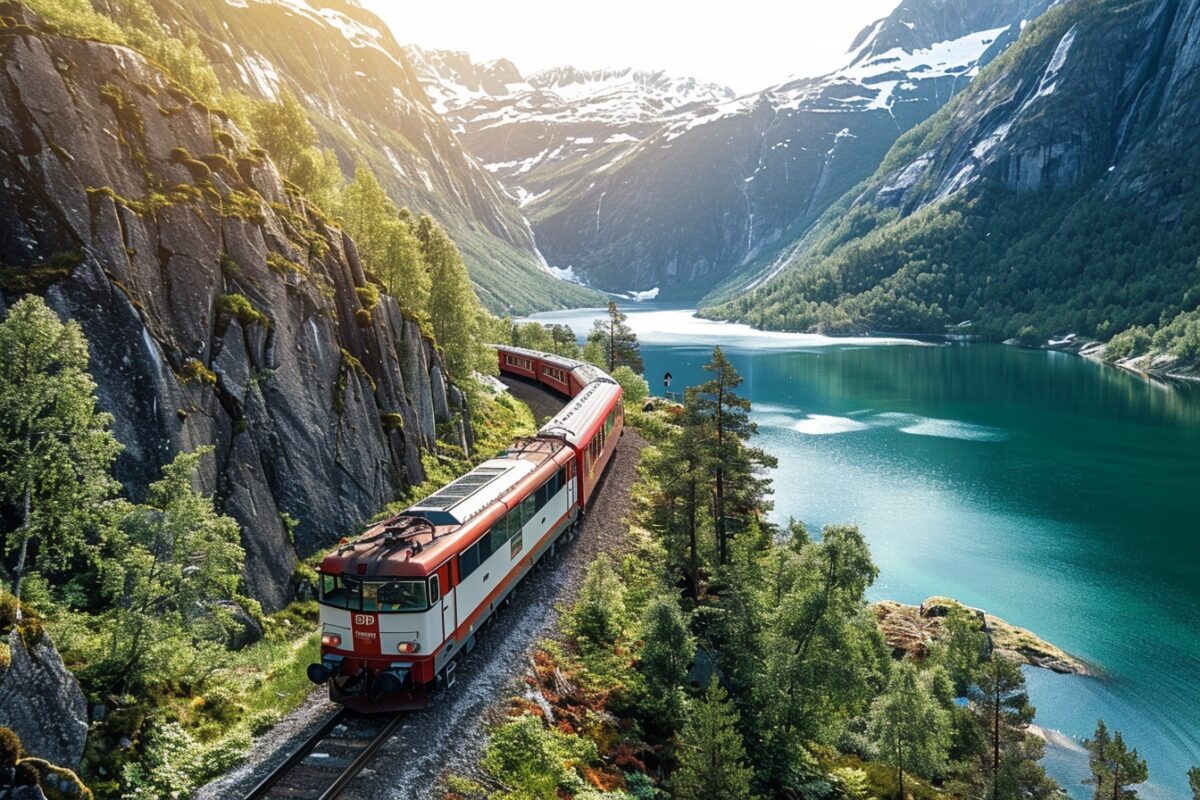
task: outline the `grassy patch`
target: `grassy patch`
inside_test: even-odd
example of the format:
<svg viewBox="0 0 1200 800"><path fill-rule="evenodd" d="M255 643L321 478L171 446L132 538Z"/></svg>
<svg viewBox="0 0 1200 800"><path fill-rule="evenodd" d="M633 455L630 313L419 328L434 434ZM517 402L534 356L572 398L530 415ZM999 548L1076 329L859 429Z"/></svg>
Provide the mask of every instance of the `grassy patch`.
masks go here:
<svg viewBox="0 0 1200 800"><path fill-rule="evenodd" d="M216 299L218 311L236 319L244 326L258 324L265 328L270 328L270 318L260 310L244 295L233 293L219 294Z"/></svg>
<svg viewBox="0 0 1200 800"><path fill-rule="evenodd" d="M0 266L0 289L7 293L14 294L42 293L51 286L68 278L84 259L82 252L72 251L54 254L47 261L27 266Z"/></svg>

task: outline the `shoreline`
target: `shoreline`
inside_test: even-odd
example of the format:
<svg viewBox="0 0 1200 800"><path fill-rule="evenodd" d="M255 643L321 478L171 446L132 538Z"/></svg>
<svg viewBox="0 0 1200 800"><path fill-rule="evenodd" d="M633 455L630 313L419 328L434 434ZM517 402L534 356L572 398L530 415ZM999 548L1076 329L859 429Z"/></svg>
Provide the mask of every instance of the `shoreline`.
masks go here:
<svg viewBox="0 0 1200 800"><path fill-rule="evenodd" d="M918 605L910 605L891 600L881 600L871 604L880 630L895 656L909 655L918 661L928 655L931 645L939 639L942 621L953 607L965 609L977 618L988 637L993 652L1004 653L1020 663L1058 673L1097 677L1098 673L1083 661L1028 630L1014 625L1001 618L948 597L932 596Z"/></svg>

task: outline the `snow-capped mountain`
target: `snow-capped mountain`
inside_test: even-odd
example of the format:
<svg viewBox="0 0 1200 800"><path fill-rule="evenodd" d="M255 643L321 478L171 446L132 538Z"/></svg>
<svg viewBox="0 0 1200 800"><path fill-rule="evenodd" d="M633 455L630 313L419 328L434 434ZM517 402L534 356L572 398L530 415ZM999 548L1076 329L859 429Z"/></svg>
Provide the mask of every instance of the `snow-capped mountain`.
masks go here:
<svg viewBox="0 0 1200 800"><path fill-rule="evenodd" d="M1051 0L908 0L892 14L866 28L852 44L845 67L825 77L793 79L741 98L705 102L662 118L660 128L599 161L576 161L573 169L553 171L553 182L526 180L521 166L496 172L511 190L532 195L526 206L541 249L551 263L567 268L590 285L612 290L661 290L661 296L693 300L719 287L734 290L764 274L832 203L875 170L896 138L934 113L1019 36L1022 27L1051 5ZM475 148L478 135L467 134L463 140ZM520 110L502 107L492 111L498 116ZM571 147L564 135L554 147Z"/></svg>
<svg viewBox="0 0 1200 800"><path fill-rule="evenodd" d="M623 69L584 70L569 66L547 69L523 76L510 60L474 63L466 53L408 46L408 55L432 105L441 112L467 146L523 203L557 185L582 163L591 171L624 155L668 121L698 108L729 101L735 96L731 89L691 78L673 76L664 72Z"/></svg>

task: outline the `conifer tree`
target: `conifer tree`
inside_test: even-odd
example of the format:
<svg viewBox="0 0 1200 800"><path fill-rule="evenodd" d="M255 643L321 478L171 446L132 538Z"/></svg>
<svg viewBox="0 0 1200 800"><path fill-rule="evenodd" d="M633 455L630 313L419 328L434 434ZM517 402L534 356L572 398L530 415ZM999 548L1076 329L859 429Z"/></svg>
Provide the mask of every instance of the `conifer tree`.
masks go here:
<svg viewBox="0 0 1200 800"><path fill-rule="evenodd" d="M749 420L750 401L737 395L736 390L743 380L718 346L714 348L711 362L704 367L714 376L698 387L694 400L699 414L707 418L711 437L708 448L712 472L712 502L714 531L719 564L724 565L728 560L729 524L765 506L763 498L769 483L760 477L763 470L776 465L778 460L761 449L748 446L746 441L757 433L757 426Z"/></svg>
<svg viewBox="0 0 1200 800"><path fill-rule="evenodd" d="M673 795L678 800L745 800L750 797L751 769L745 765L745 751L742 738L737 728L740 717L714 676L703 698L692 703L687 720L679 737L679 766L671 780Z"/></svg>
<svg viewBox="0 0 1200 800"><path fill-rule="evenodd" d="M121 448L110 430L112 416L97 409L96 385L87 371L89 358L87 342L77 322L62 323L40 297L29 296L15 303L0 326L0 499L7 508L6 517L19 522L3 536L7 554L16 554L12 572L12 593L19 598L24 577L50 553L64 559L76 553L103 503L114 495L118 486L108 471Z"/></svg>
<svg viewBox="0 0 1200 800"><path fill-rule="evenodd" d="M705 502L705 488L709 479L711 456L708 445L710 438L710 427L707 419L700 411L697 389L691 388L685 390L685 400L682 411L678 418L678 432L663 448L669 478L664 484L664 492L671 507L677 508L682 518L681 524L684 542L684 553L674 553L677 562L684 564L684 574L690 596L694 600L700 597L702 561L699 544L700 515Z"/></svg>
<svg viewBox="0 0 1200 800"><path fill-rule="evenodd" d="M680 689L687 677L688 670L695 653L695 642L688 630L687 621L674 598L661 596L654 599L647 608L643 627L644 644L642 650L640 667L652 696L661 698L671 722L676 721L681 705Z"/></svg>
<svg viewBox="0 0 1200 800"><path fill-rule="evenodd" d="M1140 758L1136 749L1128 749L1120 732L1110 733L1103 720L1099 720L1093 738L1084 741L1084 745L1089 754L1089 761L1092 777L1088 782L1094 785L1094 800L1135 800L1138 795L1133 787L1149 779L1147 763Z"/></svg>
<svg viewBox="0 0 1200 800"><path fill-rule="evenodd" d="M1194 800L1200 800L1200 767L1192 767L1188 772L1189 785L1193 795Z"/></svg>
<svg viewBox="0 0 1200 800"><path fill-rule="evenodd" d="M969 694L971 712L985 745L981 760L981 771L991 800L1013 800L1024 797L1037 797L1047 793L1049 782L1039 762L1043 753L1043 741L1027 734L1026 727L1034 720L1035 710L1029 701L1024 676L1018 664L1005 656L995 654L978 667Z"/></svg>
<svg viewBox="0 0 1200 800"><path fill-rule="evenodd" d="M607 316L596 320L588 337L587 357L610 373L620 366L627 366L639 374L644 370L639 344L636 336L627 323L627 315L619 309L615 303L610 301L607 308Z"/></svg>
<svg viewBox="0 0 1200 800"><path fill-rule="evenodd" d="M896 668L886 691L875 701L870 713L870 731L879 748L881 760L895 767L901 800L906 797L904 785L905 771L928 778L936 776L945 768L950 742L948 714L940 706L920 677L915 666L910 661L903 661Z"/></svg>

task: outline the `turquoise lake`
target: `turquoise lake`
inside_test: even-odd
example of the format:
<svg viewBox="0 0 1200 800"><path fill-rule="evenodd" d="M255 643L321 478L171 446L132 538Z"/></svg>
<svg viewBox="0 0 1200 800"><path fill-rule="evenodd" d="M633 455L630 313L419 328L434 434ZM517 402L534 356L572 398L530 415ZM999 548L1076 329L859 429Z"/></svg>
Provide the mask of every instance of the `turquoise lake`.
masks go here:
<svg viewBox="0 0 1200 800"><path fill-rule="evenodd" d="M1090 798L1081 743L1101 716L1148 760L1152 779L1139 790L1151 800L1188 798L1186 773L1200 758L1200 387L1167 385L1068 355L990 345L933 345L886 339L836 339L794 334L771 334L693 319L689 311L630 305L630 322L639 336L652 391L662 395L661 375L672 372L674 390L701 382L712 345L721 344L745 380L741 392L752 400L762 445L778 457L773 514L777 521L798 517L814 531L829 523L855 522L863 529L881 573L869 595L916 603L933 594L948 594L1033 631L1093 665L1100 677L1063 676L1031 668L1026 675L1048 739L1047 767L1074 798ZM538 322L566 322L582 337L599 311L577 310L537 315Z"/></svg>

